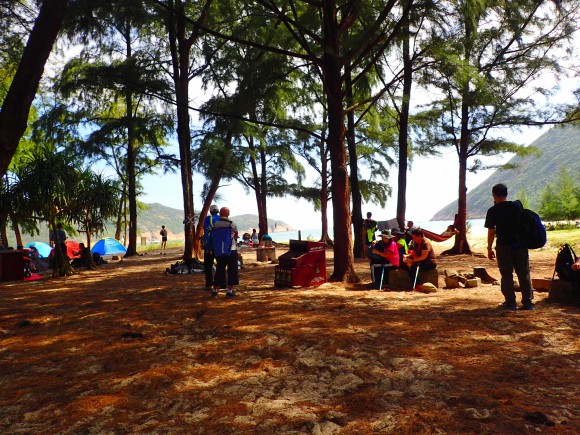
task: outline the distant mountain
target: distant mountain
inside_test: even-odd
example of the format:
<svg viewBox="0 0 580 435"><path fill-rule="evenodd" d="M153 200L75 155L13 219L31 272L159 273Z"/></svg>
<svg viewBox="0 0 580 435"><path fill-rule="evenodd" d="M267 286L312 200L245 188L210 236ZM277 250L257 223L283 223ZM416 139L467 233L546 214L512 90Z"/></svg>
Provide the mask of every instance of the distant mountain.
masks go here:
<svg viewBox="0 0 580 435"><path fill-rule="evenodd" d="M484 218L488 209L492 204L491 188L496 184L501 183L507 184L510 199L517 199L520 191L524 190L529 199L531 208L537 210L539 206L541 194L547 184L553 184L561 167L565 167L572 176L576 176L580 167L580 126L569 126L553 127L531 144L540 150L541 156L513 157L508 163L516 165L516 168L508 170L498 170L467 194L467 219L475 219ZM457 199L436 213L430 220L452 220L457 212Z"/></svg>
<svg viewBox="0 0 580 435"><path fill-rule="evenodd" d="M251 232L253 228L258 229L258 216L251 214L240 215L231 217L231 221L235 222L237 227L240 232ZM291 231L295 230L294 228L282 221L278 220L268 219L269 233L285 231Z"/></svg>
<svg viewBox="0 0 580 435"><path fill-rule="evenodd" d="M158 203L146 204L147 209L143 210L138 210L138 237L145 237L149 240L160 240L160 235L161 225L164 225L168 231L168 240L180 240L184 239L183 221L183 210L176 209L164 206ZM249 214L230 217L236 224L240 233L248 232L252 233L252 228L258 228L258 216ZM270 232L282 231L291 231L295 229L290 226L281 220L268 219L269 229ZM42 241L48 244L48 230L44 224L41 227L39 236L32 237L25 234L22 235L24 244L34 241ZM104 236L114 236L115 227L113 221L107 225L107 231ZM9 238L10 246L15 246L15 239L13 233L9 232ZM70 239L81 241L85 238L84 234L76 236L69 236Z"/></svg>
<svg viewBox="0 0 580 435"><path fill-rule="evenodd" d="M160 239L159 232L163 224L168 231L168 239L184 239L183 224L183 210L176 209L164 206L158 203L147 204L147 210L138 210L138 227L139 235L151 239ZM247 232L251 233L253 228L258 228L258 216L251 214L244 214L230 217L236 224L240 233ZM283 221L268 219L270 232L283 231L292 230L294 229ZM197 222L198 216L195 217Z"/></svg>

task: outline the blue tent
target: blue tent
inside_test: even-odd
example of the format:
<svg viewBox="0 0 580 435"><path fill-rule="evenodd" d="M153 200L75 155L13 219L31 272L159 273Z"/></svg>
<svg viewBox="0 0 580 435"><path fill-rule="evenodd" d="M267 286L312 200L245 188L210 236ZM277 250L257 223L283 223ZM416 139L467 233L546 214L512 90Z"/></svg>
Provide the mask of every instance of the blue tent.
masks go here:
<svg viewBox="0 0 580 435"><path fill-rule="evenodd" d="M90 253L98 253L101 255L117 255L126 253L126 249L120 242L115 239L111 238L105 238L98 241L91 249Z"/></svg>
<svg viewBox="0 0 580 435"><path fill-rule="evenodd" d="M32 242L28 244L24 247L29 248L33 246L38 250L40 257L45 258L49 257L50 253L52 249L48 244L41 242Z"/></svg>

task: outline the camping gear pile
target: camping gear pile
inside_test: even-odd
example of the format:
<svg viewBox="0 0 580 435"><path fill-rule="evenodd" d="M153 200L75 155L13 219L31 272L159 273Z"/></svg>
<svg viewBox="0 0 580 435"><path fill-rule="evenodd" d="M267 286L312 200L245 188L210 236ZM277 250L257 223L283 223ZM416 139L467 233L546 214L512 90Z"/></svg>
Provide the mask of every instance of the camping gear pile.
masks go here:
<svg viewBox="0 0 580 435"><path fill-rule="evenodd" d="M204 273L204 265L200 260L196 259L192 259L188 261L179 261L173 264L168 268L166 268L166 275L175 274L191 274Z"/></svg>

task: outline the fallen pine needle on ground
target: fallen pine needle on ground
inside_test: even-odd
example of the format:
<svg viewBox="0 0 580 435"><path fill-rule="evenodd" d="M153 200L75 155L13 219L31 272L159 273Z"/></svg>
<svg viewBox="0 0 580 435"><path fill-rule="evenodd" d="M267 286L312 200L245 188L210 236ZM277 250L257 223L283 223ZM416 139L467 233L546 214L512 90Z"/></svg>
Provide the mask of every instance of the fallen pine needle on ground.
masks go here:
<svg viewBox="0 0 580 435"><path fill-rule="evenodd" d="M480 433L580 433L579 308L548 302L547 293L536 293L536 311L504 312L496 307L503 300L498 284L471 288L444 289L444 270L468 270L484 266L492 277L500 278L495 263L481 256L439 256L439 290L429 294L401 290L373 291L368 262L357 258L355 267L363 282L359 284L326 283L317 288L293 289L274 287L274 263L257 263L255 251L245 251L236 298L226 299L224 291L212 300L202 274L165 275L165 269L180 258L179 248L163 256L148 254L65 278L0 284L0 430L4 433L195 433L199 434L258 433L265 434ZM530 251L533 278L552 278L556 248ZM332 251L327 252L327 277L332 273ZM484 252L483 241L471 248ZM437 244L438 253L450 245Z"/></svg>

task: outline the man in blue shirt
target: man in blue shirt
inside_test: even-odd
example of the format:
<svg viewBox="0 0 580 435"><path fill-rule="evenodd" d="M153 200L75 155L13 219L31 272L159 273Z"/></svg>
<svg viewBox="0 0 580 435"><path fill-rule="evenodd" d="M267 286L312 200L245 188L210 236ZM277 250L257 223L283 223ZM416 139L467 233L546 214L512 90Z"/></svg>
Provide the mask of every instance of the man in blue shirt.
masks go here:
<svg viewBox="0 0 580 435"><path fill-rule="evenodd" d="M203 226L204 232L202 240L204 252L204 260L205 282L206 288L213 288L213 269L214 259L213 244L211 240L211 233L215 225L215 222L219 220L219 209L217 205L214 204L210 206L210 215L205 217Z"/></svg>

